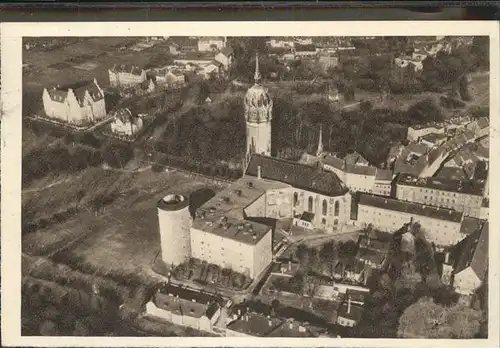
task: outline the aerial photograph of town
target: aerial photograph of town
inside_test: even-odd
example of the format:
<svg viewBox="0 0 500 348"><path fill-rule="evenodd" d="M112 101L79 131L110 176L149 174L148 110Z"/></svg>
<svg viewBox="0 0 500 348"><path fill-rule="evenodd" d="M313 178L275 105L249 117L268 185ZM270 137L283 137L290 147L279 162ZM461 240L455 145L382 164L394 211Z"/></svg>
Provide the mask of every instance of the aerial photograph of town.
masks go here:
<svg viewBox="0 0 500 348"><path fill-rule="evenodd" d="M22 71L22 259L21 334L27 336L377 338L488 339L488 284L490 85L489 36L370 36L272 37L145 36L141 37L23 37Z"/></svg>

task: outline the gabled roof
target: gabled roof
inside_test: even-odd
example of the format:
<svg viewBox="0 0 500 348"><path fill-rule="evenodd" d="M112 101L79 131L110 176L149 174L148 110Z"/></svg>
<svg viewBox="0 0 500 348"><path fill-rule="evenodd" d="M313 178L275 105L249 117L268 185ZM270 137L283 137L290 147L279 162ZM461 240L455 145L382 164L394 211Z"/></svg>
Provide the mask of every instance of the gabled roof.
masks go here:
<svg viewBox="0 0 500 348"><path fill-rule="evenodd" d="M64 102L66 100L68 91L71 89L81 107L84 101L86 92L88 92L93 101L96 102L103 99L104 96L100 89L96 84L95 80L85 80L73 84L61 85L48 89L48 93L52 100L60 102Z"/></svg>
<svg viewBox="0 0 500 348"><path fill-rule="evenodd" d="M264 315L256 313L250 312L245 314L240 318L228 324L227 327L231 330L247 334L253 336L265 337L283 323L282 321L276 318L272 317L268 318Z"/></svg>
<svg viewBox="0 0 500 348"><path fill-rule="evenodd" d="M488 220L483 224L482 228L477 230L465 238L463 242L463 247L460 252L460 256L455 266L454 273L457 274L469 267L473 270L480 280L484 280L488 266L488 237L489 231Z"/></svg>
<svg viewBox="0 0 500 348"><path fill-rule="evenodd" d="M340 196L347 193L348 189L335 173L329 172L322 169L291 161L256 154L252 156L246 174L257 177L259 165L261 169L262 178L277 181L288 184L296 188L303 189L307 191L314 192L330 196Z"/></svg>
<svg viewBox="0 0 500 348"><path fill-rule="evenodd" d="M480 129L483 129L489 127L489 122L488 118L484 117L482 117L477 120L477 124Z"/></svg>
<svg viewBox="0 0 500 348"><path fill-rule="evenodd" d="M462 219L462 213L453 210L424 205L410 202L402 201L390 198L360 193L359 205L363 205L406 213L415 215L419 215L437 219L460 223Z"/></svg>

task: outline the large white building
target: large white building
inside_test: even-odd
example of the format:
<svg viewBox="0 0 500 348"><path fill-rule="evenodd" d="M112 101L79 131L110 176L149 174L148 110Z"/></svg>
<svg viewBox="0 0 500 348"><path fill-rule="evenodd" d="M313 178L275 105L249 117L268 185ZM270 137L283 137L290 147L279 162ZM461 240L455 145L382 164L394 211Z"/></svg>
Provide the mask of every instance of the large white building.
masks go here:
<svg viewBox="0 0 500 348"><path fill-rule="evenodd" d="M226 46L226 38L224 37L210 37L206 36L208 37L201 37L198 41L198 51L201 52L215 52L220 50L224 47Z"/></svg>
<svg viewBox="0 0 500 348"><path fill-rule="evenodd" d="M129 108L122 108L117 110L113 113L113 117L115 118L111 124L111 128L112 132L119 135L128 136L132 136L136 134L142 129L143 125L143 119L138 115L132 114Z"/></svg>
<svg viewBox="0 0 500 348"><path fill-rule="evenodd" d="M410 222L418 222L426 233L427 241L434 242L437 246L442 247L454 245L466 236L461 232L463 213L453 210L397 200L397 199L366 194L361 194L359 201L357 215L357 220L359 225L365 227L371 224L378 229L389 232L395 232L400 226Z"/></svg>
<svg viewBox="0 0 500 348"><path fill-rule="evenodd" d="M485 186L485 181L472 180L466 181L436 178L420 178L410 175L399 175L396 185L396 198L400 200L455 210L463 213L468 216L479 218L481 214L481 208Z"/></svg>
<svg viewBox="0 0 500 348"><path fill-rule="evenodd" d="M42 97L45 114L49 117L68 123L78 125L94 123L103 119L106 117L106 111L104 93L95 79L92 81L85 81L70 85L52 87L48 89L44 89Z"/></svg>

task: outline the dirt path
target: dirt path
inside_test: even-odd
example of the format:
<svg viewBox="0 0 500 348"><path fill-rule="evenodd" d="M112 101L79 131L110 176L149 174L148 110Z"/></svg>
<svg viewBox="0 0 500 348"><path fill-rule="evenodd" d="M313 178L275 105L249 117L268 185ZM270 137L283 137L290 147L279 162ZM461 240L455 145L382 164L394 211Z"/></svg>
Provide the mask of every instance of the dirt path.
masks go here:
<svg viewBox="0 0 500 348"><path fill-rule="evenodd" d="M42 187L38 188L34 188L30 189L22 190L22 193L28 193L39 192L53 187L68 181L68 179L62 179L57 181Z"/></svg>

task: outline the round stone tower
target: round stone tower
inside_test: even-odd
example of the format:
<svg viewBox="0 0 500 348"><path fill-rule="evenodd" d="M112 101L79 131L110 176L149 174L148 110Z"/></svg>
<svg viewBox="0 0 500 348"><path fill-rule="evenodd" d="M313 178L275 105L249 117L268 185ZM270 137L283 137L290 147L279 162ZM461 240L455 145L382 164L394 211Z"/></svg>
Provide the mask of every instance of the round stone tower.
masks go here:
<svg viewBox="0 0 500 348"><path fill-rule="evenodd" d="M162 259L167 266L174 266L188 260L191 255L190 232L192 222L192 218L189 209L189 202L188 198L182 195L174 194L169 194L162 199L157 203L160 236L161 240L161 249Z"/></svg>

